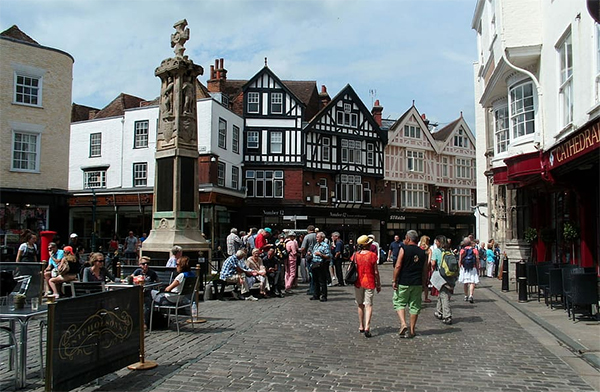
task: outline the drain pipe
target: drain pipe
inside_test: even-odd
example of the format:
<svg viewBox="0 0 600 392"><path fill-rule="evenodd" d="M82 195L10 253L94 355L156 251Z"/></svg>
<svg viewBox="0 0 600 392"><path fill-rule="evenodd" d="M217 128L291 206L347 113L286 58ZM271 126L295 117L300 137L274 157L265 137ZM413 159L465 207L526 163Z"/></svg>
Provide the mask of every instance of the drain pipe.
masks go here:
<svg viewBox="0 0 600 392"><path fill-rule="evenodd" d="M543 104L542 100L543 96L541 85L535 75L531 72L525 69L516 66L509 61L507 55L507 49L505 48L502 52L502 58L509 67L518 72L520 72L528 76L533 82L536 88L538 100L538 104L540 123L539 132L534 132L534 147L542 153L544 145L544 135L545 131L544 127Z"/></svg>

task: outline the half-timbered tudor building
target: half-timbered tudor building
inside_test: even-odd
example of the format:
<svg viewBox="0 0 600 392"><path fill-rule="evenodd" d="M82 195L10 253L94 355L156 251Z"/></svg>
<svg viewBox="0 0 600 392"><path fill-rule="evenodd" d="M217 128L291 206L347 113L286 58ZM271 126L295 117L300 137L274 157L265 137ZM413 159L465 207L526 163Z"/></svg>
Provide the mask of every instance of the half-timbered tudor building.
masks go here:
<svg viewBox="0 0 600 392"><path fill-rule="evenodd" d="M380 129L379 125L351 86L347 85L312 119L304 129L306 152L305 169L302 183L305 197L305 212L318 227L328 232L336 230L341 232L344 239L355 238L364 233L374 233L378 239L386 203L383 192L384 162L383 154L388 135Z"/></svg>
<svg viewBox="0 0 600 392"><path fill-rule="evenodd" d="M231 105L232 109L244 118L243 137L244 184L246 192L246 220L247 226L282 228L293 226L304 227L308 224L308 217L297 213L304 205L303 182L304 159L305 153L303 127L319 110L320 102L315 81L282 81L266 65L248 81L234 80L227 79L222 58L211 67L211 77L207 85L211 93L220 94Z"/></svg>
<svg viewBox="0 0 600 392"><path fill-rule="evenodd" d="M474 219L472 207L475 203L475 140L468 126L462 116L439 130L432 132L429 121L413 106L389 128L389 142L385 150L385 184L390 194L389 216L386 222L389 242L394 234L413 229L432 237L438 234L444 234L456 240L474 231Z"/></svg>

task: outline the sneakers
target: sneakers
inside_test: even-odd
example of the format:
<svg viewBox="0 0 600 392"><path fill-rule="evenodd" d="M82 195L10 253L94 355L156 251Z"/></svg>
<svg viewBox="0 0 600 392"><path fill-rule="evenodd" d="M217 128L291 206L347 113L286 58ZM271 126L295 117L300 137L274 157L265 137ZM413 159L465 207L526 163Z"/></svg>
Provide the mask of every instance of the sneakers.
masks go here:
<svg viewBox="0 0 600 392"><path fill-rule="evenodd" d="M469 297L468 296L464 296L464 300L466 303L469 299Z"/></svg>
<svg viewBox="0 0 600 392"><path fill-rule="evenodd" d="M257 301L259 300L255 297L251 295L250 296L243 298L247 301Z"/></svg>
<svg viewBox="0 0 600 392"><path fill-rule="evenodd" d="M442 314L438 313L440 312L435 311L434 314L434 315L437 319L442 320L443 318Z"/></svg>
<svg viewBox="0 0 600 392"><path fill-rule="evenodd" d="M473 296L469 296L468 299L468 300L471 304L475 302L474 301Z"/></svg>
<svg viewBox="0 0 600 392"><path fill-rule="evenodd" d="M452 323L452 318L450 317L443 319L442 322L447 325L451 325Z"/></svg>

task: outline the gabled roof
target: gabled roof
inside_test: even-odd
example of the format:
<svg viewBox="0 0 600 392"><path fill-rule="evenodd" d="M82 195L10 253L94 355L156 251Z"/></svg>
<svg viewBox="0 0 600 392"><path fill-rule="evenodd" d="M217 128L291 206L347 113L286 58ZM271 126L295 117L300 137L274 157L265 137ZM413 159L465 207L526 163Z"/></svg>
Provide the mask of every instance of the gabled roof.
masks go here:
<svg viewBox="0 0 600 392"><path fill-rule="evenodd" d="M336 106L337 102L341 100L346 93L351 96L354 103L356 103L364 114L376 133L378 134L384 145L388 143L388 137L387 132L382 130L374 119L371 113L353 89L350 84L347 84L335 97L314 116L304 129L308 129L314 125L324 114Z"/></svg>
<svg viewBox="0 0 600 392"><path fill-rule="evenodd" d="M460 118L450 123L444 127L437 131L432 134L433 138L439 141L445 141L448 137L454 130L454 129L460 120Z"/></svg>
<svg viewBox="0 0 600 392"><path fill-rule="evenodd" d="M243 90L245 91L249 85L259 78L262 74L266 73L270 75L277 82L291 95L299 102L303 105L306 106L306 105L295 92L288 87L273 71L271 71L269 67L265 65L265 66L243 85ZM315 89L316 87L316 81L315 83Z"/></svg>
<svg viewBox="0 0 600 392"><path fill-rule="evenodd" d="M453 121L447 125L443 128L433 134L434 138L440 142L438 143L440 152L442 152L453 138L452 137L458 129L463 128L470 142L473 146L473 149L475 149L476 141L474 136L468 125L464 119L461 112L461 115L458 119Z"/></svg>
<svg viewBox="0 0 600 392"><path fill-rule="evenodd" d="M99 110L99 109L83 105L80 105L73 102L71 112L71 121L72 123L81 121L85 121L90 119L90 112L94 113L93 114L92 119Z"/></svg>
<svg viewBox="0 0 600 392"><path fill-rule="evenodd" d="M408 118L412 116L416 118L422 133L426 138L436 153L438 153L441 151L438 144L435 140L424 121L422 117L417 109L413 104L388 130L393 133L391 137L390 135L390 139L394 139L400 132L403 132L404 128L402 127Z"/></svg>
<svg viewBox="0 0 600 392"><path fill-rule="evenodd" d="M17 25L13 25L8 29L0 33L0 37L10 38L14 40L36 45L40 45L39 43L29 36L20 30Z"/></svg>
<svg viewBox="0 0 600 392"><path fill-rule="evenodd" d="M124 111L127 109L136 108L141 106L141 103L145 101L144 99L123 93L122 93L95 115L94 119L113 117L120 116L124 115Z"/></svg>

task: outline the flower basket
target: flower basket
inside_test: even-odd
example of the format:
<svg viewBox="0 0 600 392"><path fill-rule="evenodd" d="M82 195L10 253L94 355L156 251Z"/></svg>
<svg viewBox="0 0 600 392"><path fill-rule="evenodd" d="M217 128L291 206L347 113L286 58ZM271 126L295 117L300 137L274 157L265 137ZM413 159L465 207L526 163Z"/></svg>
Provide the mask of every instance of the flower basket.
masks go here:
<svg viewBox="0 0 600 392"><path fill-rule="evenodd" d="M565 242L570 243L576 241L579 237L578 229L572 224L569 222L565 222L563 226L563 238Z"/></svg>
<svg viewBox="0 0 600 392"><path fill-rule="evenodd" d="M526 229L524 234L524 238L527 243L532 244L537 240L537 230L534 228L530 227Z"/></svg>

